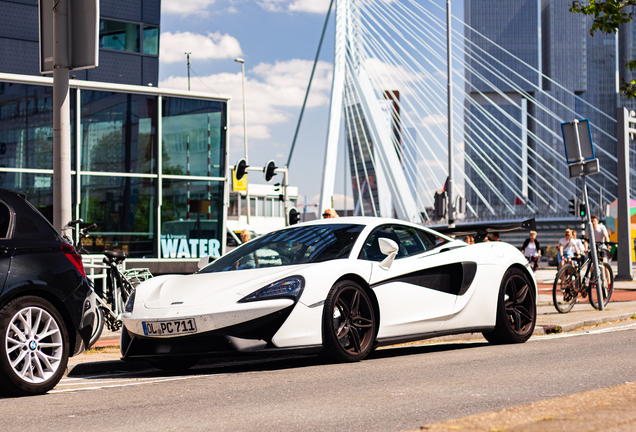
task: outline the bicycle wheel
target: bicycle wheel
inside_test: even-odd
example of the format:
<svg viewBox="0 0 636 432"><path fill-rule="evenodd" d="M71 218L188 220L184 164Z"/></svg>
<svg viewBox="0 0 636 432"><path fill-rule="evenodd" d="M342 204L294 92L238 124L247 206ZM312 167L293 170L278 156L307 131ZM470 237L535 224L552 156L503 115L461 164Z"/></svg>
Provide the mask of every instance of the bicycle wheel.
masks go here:
<svg viewBox="0 0 636 432"><path fill-rule="evenodd" d="M578 294L577 288L580 283L578 272L574 266L567 264L560 269L555 278L553 286L553 303L558 312L563 313L569 312L573 307L576 302Z"/></svg>
<svg viewBox="0 0 636 432"><path fill-rule="evenodd" d="M93 331L92 335L91 335L87 349L91 348L100 338L103 331L104 325L104 313L101 307L96 307Z"/></svg>
<svg viewBox="0 0 636 432"><path fill-rule="evenodd" d="M604 262L603 267L605 274L605 279L602 286L603 304L605 307L609 302L613 292L614 285L614 281L613 272L610 265ZM589 299L590 303L594 308L599 309L598 298L596 284L590 283L589 286Z"/></svg>

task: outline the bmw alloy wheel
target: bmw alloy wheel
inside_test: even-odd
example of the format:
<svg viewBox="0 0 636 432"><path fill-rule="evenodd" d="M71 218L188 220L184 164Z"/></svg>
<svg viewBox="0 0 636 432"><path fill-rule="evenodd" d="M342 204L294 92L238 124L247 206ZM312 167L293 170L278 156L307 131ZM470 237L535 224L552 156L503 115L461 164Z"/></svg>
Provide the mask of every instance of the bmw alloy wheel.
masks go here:
<svg viewBox="0 0 636 432"><path fill-rule="evenodd" d="M5 351L12 369L16 376L30 384L39 384L51 379L59 369L63 356L63 337L58 322L45 310L39 307L31 306L23 309L16 313L11 320L5 336Z"/></svg>

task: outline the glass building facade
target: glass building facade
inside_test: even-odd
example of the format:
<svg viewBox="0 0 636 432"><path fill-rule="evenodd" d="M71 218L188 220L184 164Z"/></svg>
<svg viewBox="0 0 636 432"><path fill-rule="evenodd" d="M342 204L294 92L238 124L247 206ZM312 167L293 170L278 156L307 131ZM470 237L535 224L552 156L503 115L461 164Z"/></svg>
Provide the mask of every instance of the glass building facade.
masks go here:
<svg viewBox="0 0 636 432"><path fill-rule="evenodd" d="M569 2L561 0L465 0L465 22L475 30L466 28L466 36L476 48L466 58L467 89L472 99L465 112L465 131L468 155L474 156L475 166L466 164L465 171L478 190L490 194L487 183L493 184L503 197L486 198L500 215L506 214L511 205L516 205L515 214L536 212L541 215L568 216L568 198L578 194L578 188L562 182L553 170L558 169L567 178L567 168L562 157L561 122L576 118L587 118L597 127L592 130L594 144L603 150L596 153L601 168L616 176L616 142L612 138L616 133L616 75L616 36L598 33L590 37L591 18L569 12ZM600 187L607 192L605 198L616 195L616 185L606 175L591 178L590 199L597 202ZM521 184L517 174L522 172L522 158L517 156L527 151L527 195L520 194ZM495 142L509 154L489 162L478 155L494 155L489 148ZM475 206L482 201L470 187L466 191L468 202ZM547 77L541 79L537 71L541 71ZM519 127L525 121L527 131ZM526 148L519 146L525 138ZM521 103L523 99L527 102L524 109Z"/></svg>
<svg viewBox="0 0 636 432"><path fill-rule="evenodd" d="M224 203L228 201L226 174L227 154L227 98L172 92L162 89L87 82L73 82L71 92L71 159L74 216L99 226L84 243L90 253L99 253L106 249L127 251L130 258L197 258L202 255L220 254L225 240L224 223L226 215ZM52 79L0 74L0 183L2 187L24 192L30 201L51 221L53 213L52 104Z"/></svg>

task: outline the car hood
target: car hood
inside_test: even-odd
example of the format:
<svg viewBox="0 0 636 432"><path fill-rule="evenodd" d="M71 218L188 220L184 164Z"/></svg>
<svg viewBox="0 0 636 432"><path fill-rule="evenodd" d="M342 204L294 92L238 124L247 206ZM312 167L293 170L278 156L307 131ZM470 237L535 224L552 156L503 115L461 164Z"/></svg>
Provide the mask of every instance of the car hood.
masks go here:
<svg viewBox="0 0 636 432"><path fill-rule="evenodd" d="M144 306L151 309L171 307L186 307L207 303L213 300L221 300L225 295L229 296L228 300L234 302L237 296L243 297L269 284L287 276L296 274L312 264L299 265L212 273L200 273L189 275L178 275L155 278L154 284L148 284L151 280L139 286L137 293L139 297L137 301L144 299Z"/></svg>

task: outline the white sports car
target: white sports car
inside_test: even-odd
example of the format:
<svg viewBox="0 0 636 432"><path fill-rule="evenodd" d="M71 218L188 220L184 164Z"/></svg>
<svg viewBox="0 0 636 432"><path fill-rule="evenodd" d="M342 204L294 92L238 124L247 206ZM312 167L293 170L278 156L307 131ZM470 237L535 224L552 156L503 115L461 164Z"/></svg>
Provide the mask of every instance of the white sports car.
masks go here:
<svg viewBox="0 0 636 432"><path fill-rule="evenodd" d="M515 247L503 242L484 242L470 245L421 226L392 219L349 217L310 222L275 231L252 240L190 275L158 276L139 285L127 303L121 339L122 359L147 359L163 369L187 368L203 357L243 353L288 352L321 353L337 361L357 361L365 358L375 347L457 333L480 332L492 343L524 343L533 333L536 320L536 283L524 257Z"/></svg>

